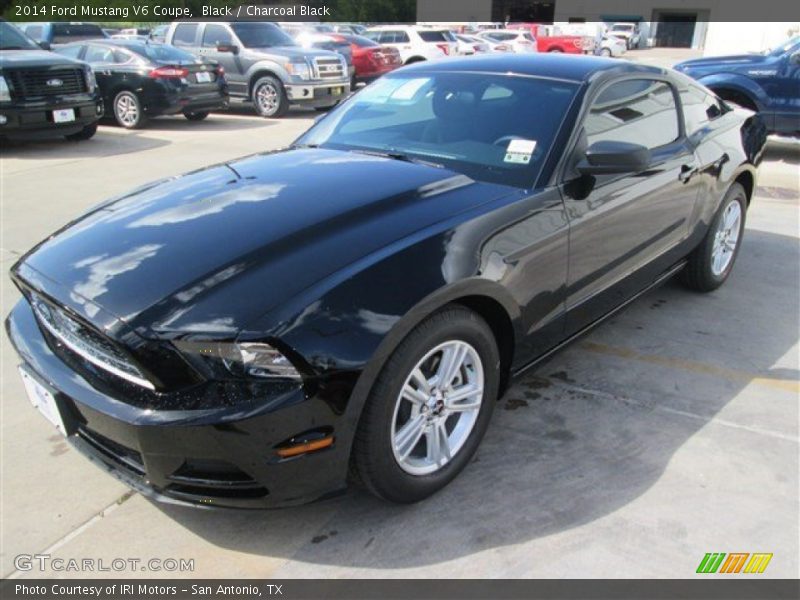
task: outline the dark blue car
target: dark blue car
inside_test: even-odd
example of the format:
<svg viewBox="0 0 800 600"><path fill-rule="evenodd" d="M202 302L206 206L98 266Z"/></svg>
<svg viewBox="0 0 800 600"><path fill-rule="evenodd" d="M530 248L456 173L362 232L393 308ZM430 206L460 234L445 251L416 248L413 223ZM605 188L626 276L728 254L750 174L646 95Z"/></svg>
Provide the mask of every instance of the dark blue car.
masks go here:
<svg viewBox="0 0 800 600"><path fill-rule="evenodd" d="M686 61L676 65L675 69L697 80L716 93L722 99L759 112L770 132L788 135L800 134L800 35L765 53L705 58Z"/></svg>

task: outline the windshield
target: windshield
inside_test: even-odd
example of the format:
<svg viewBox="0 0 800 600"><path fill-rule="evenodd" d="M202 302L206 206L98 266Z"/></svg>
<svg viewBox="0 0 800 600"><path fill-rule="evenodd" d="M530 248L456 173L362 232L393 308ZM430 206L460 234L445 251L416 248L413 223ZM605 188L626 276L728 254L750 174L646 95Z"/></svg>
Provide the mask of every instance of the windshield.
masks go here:
<svg viewBox="0 0 800 600"><path fill-rule="evenodd" d="M787 52L800 49L800 36L796 36L785 41L772 49L766 51L765 53L771 56L776 57L781 55Z"/></svg>
<svg viewBox="0 0 800 600"><path fill-rule="evenodd" d="M232 24L232 28L243 45L248 48L265 48L277 46L296 46L294 39L277 26L266 23L255 23L236 23Z"/></svg>
<svg viewBox="0 0 800 600"><path fill-rule="evenodd" d="M14 26L4 21L0 21L0 50L12 50L35 49L40 49L37 44Z"/></svg>
<svg viewBox="0 0 800 600"><path fill-rule="evenodd" d="M146 43L148 44L124 46L137 54L157 63L164 64L190 64L200 62L194 55L170 45L155 43Z"/></svg>
<svg viewBox="0 0 800 600"><path fill-rule="evenodd" d="M576 84L533 78L481 73L444 73L396 74L384 77L361 91L319 123L298 140L298 144L346 150L379 152L436 163L475 179L527 188L533 185L563 119L578 88Z"/></svg>
<svg viewBox="0 0 800 600"><path fill-rule="evenodd" d="M612 31L628 32L633 30L634 29L634 25L628 24L616 24L611 27Z"/></svg>

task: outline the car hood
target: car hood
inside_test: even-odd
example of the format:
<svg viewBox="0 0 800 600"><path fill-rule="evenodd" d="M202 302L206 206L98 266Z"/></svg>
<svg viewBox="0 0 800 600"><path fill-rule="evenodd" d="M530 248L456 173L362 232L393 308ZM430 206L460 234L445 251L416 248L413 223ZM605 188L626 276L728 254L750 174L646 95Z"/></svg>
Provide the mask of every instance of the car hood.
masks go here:
<svg viewBox="0 0 800 600"><path fill-rule="evenodd" d="M678 70L695 69L712 69L745 66L758 65L764 63L769 57L758 54L745 54L743 55L735 55L694 59L678 63L674 68Z"/></svg>
<svg viewBox="0 0 800 600"><path fill-rule="evenodd" d="M82 63L73 59L49 51L34 49L29 50L8 50L0 51L0 67L6 68L27 67L68 65L73 66L81 65Z"/></svg>
<svg viewBox="0 0 800 600"><path fill-rule="evenodd" d="M291 149L242 159L156 183L100 205L33 249L15 269L21 278L103 328L111 328L115 316L144 336L196 332L233 335L257 318L309 286L352 263L426 227L509 193L512 188L474 181L447 169L344 151L320 149Z"/></svg>
<svg viewBox="0 0 800 600"><path fill-rule="evenodd" d="M281 47L271 47L265 48L251 47L247 48L248 51L257 54L262 54L287 57L289 60L300 59L305 59L317 57L329 58L339 56L337 53L327 50L311 48L306 48L299 46L285 46Z"/></svg>

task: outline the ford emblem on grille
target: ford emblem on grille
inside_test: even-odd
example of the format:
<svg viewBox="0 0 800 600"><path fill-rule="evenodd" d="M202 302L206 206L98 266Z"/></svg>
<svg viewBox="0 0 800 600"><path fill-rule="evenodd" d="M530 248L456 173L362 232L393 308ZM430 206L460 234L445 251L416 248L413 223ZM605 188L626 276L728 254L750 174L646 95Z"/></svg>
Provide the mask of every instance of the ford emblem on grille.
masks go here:
<svg viewBox="0 0 800 600"><path fill-rule="evenodd" d="M63 81L62 80L57 78L52 78L54 79L50 79L46 82L48 86L53 87L59 87L63 85Z"/></svg>

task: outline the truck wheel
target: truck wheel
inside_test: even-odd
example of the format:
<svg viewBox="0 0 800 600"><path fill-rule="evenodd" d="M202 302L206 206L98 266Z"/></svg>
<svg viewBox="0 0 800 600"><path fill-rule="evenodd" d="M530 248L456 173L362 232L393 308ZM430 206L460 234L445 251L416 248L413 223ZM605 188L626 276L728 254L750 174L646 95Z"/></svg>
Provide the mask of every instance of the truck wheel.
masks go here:
<svg viewBox="0 0 800 600"><path fill-rule="evenodd" d="M68 141L80 141L87 140L94 136L98 128L97 122L93 123L85 127L80 131L76 133L64 136Z"/></svg>
<svg viewBox="0 0 800 600"><path fill-rule="evenodd" d="M120 126L129 129L137 129L143 127L147 121L147 117L144 113L142 105L136 94L130 91L125 90L118 93L114 99L113 104L113 110L116 121Z"/></svg>
<svg viewBox="0 0 800 600"><path fill-rule="evenodd" d="M602 48L600 52L601 55L605 57L611 57L612 55L612 53L610 49L608 48Z"/></svg>
<svg viewBox="0 0 800 600"><path fill-rule="evenodd" d="M252 100L258 114L266 118L279 118L286 114L289 107L289 103L283 85L277 78L270 76L265 76L257 80L253 86L252 91Z"/></svg>
<svg viewBox="0 0 800 600"><path fill-rule="evenodd" d="M725 195L704 239L689 257L688 263L681 274L682 283L688 288L701 292L710 292L721 286L731 273L740 248L744 229L747 204L747 196L743 187L735 182Z"/></svg>

